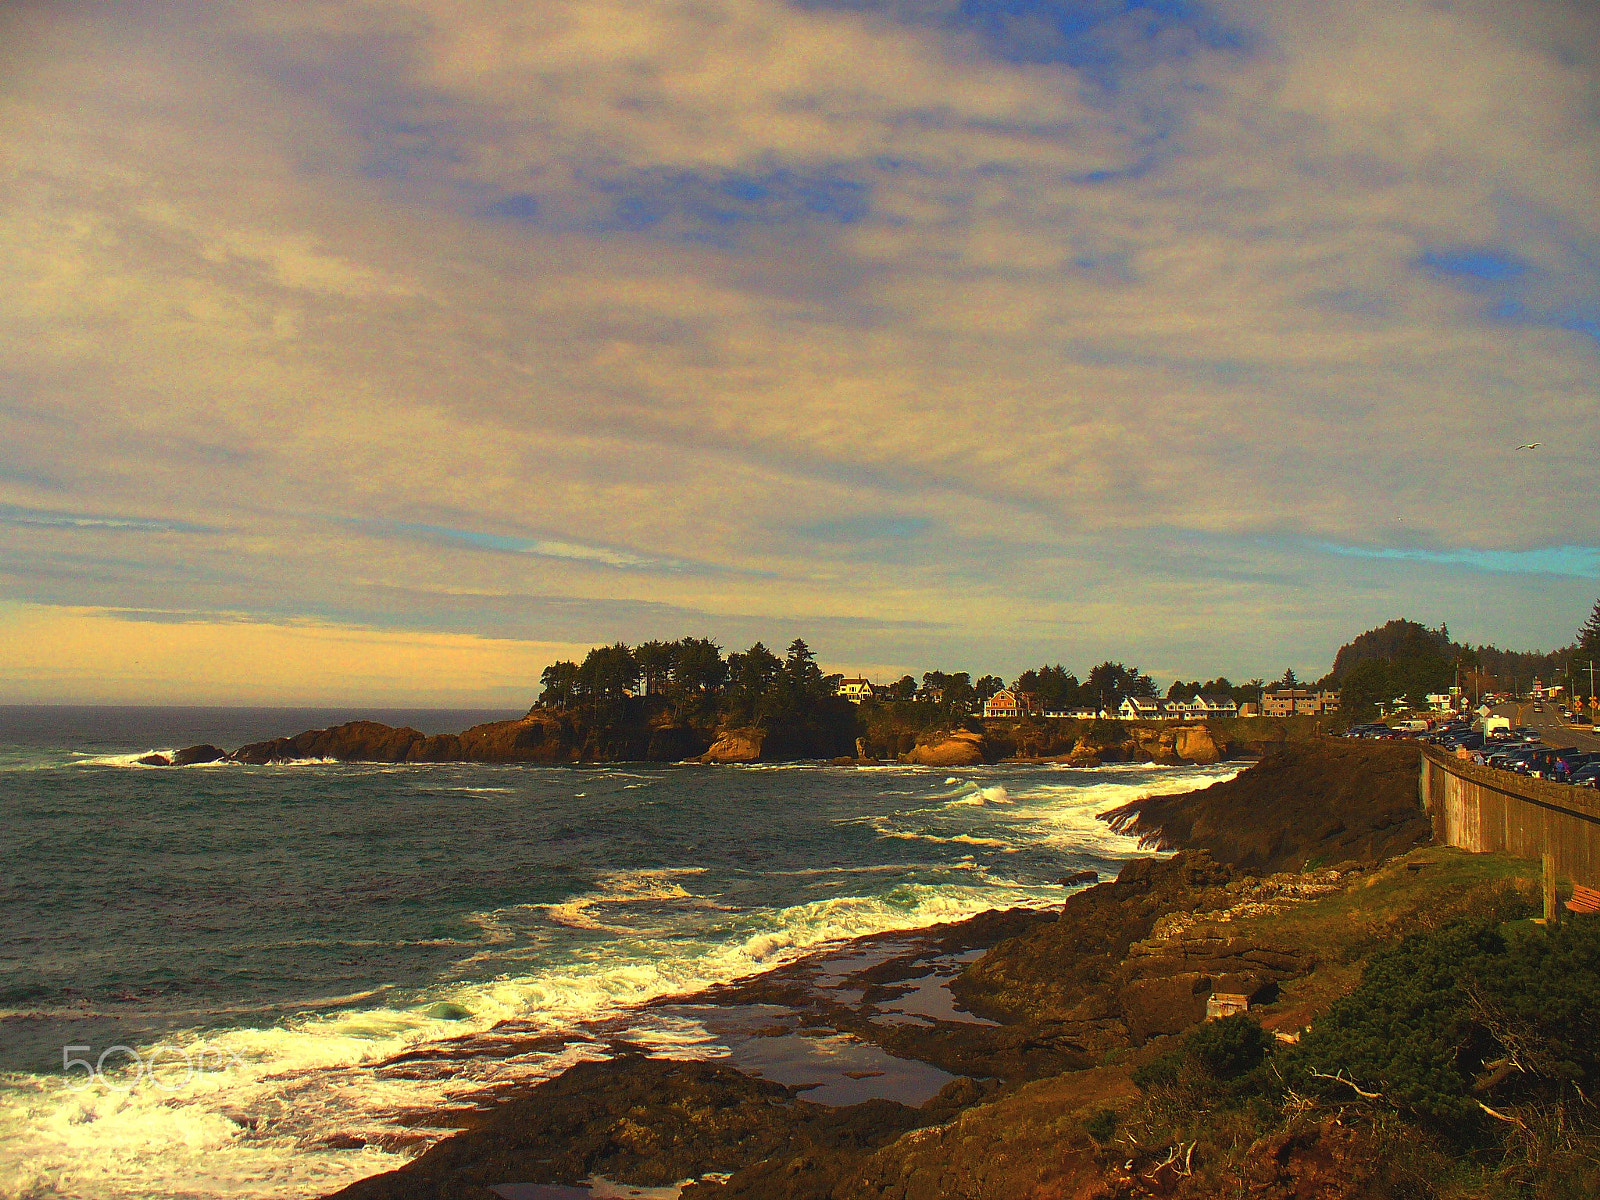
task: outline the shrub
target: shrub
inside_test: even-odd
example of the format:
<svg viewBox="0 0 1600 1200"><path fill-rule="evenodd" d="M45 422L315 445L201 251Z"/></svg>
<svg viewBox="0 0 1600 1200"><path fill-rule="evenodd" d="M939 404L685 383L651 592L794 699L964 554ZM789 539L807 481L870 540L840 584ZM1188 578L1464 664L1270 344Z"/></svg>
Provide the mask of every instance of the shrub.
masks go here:
<svg viewBox="0 0 1600 1200"><path fill-rule="evenodd" d="M1240 1085L1263 1064L1272 1046L1272 1039L1255 1020L1243 1013L1207 1021L1188 1032L1177 1049L1138 1068L1132 1074L1132 1081L1143 1090L1189 1084L1212 1090L1219 1084Z"/></svg>
<svg viewBox="0 0 1600 1200"><path fill-rule="evenodd" d="M1116 1111L1106 1108L1100 1108L1091 1114L1084 1122L1084 1129L1095 1142L1102 1145L1109 1143L1114 1135L1119 1121L1119 1116Z"/></svg>
<svg viewBox="0 0 1600 1200"><path fill-rule="evenodd" d="M1233 1081L1261 1065L1272 1046L1272 1039L1255 1020L1241 1013L1215 1020L1206 1021L1189 1033L1184 1040L1184 1051L1209 1077L1221 1081Z"/></svg>
<svg viewBox="0 0 1600 1200"><path fill-rule="evenodd" d="M1482 1102L1554 1101L1592 1091L1600 1077L1600 1052L1592 1033L1600 1024L1600 920L1577 919L1555 928L1502 928L1497 921L1478 919L1415 935L1371 956L1360 985L1319 1019L1291 1056L1290 1071L1297 1087L1335 1099L1355 1099L1354 1084L1425 1126L1459 1141L1479 1136L1488 1128Z"/></svg>

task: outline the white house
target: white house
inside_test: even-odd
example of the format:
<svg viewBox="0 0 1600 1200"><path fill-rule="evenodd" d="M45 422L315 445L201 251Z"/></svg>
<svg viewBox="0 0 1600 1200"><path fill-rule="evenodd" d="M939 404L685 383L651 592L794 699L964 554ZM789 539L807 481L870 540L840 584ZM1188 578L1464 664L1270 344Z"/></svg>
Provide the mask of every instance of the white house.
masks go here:
<svg viewBox="0 0 1600 1200"><path fill-rule="evenodd" d="M862 677L841 679L835 693L858 705L865 699L874 696L873 686L870 681Z"/></svg>
<svg viewBox="0 0 1600 1200"><path fill-rule="evenodd" d="M1125 720L1158 720L1168 715L1164 710L1163 702L1153 698L1129 696L1124 699L1118 709L1118 715Z"/></svg>
<svg viewBox="0 0 1600 1200"><path fill-rule="evenodd" d="M1188 710L1192 715L1208 717L1234 717L1238 715L1238 705L1231 696L1219 695L1199 695L1188 701Z"/></svg>

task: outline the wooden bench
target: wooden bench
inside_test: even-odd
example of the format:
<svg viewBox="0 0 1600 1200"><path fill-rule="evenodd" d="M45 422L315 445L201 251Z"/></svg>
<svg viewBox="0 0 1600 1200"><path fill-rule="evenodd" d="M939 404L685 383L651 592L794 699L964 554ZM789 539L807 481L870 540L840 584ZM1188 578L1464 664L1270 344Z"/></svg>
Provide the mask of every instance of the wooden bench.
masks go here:
<svg viewBox="0 0 1600 1200"><path fill-rule="evenodd" d="M1600 890L1593 889L1579 885L1574 885L1572 898L1564 903L1567 910L1574 913L1587 914L1600 913Z"/></svg>

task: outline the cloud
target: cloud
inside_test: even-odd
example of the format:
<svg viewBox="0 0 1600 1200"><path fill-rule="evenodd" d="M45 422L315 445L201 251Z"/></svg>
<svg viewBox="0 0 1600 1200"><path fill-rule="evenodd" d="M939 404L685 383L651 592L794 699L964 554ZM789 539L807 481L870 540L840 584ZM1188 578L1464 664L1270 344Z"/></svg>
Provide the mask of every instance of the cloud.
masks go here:
<svg viewBox="0 0 1600 1200"><path fill-rule="evenodd" d="M981 671L1126 651L1187 676L1314 667L1363 622L1432 602L1468 562L1396 557L1417 544L1504 555L1600 541L1587 493L1600 432L1594 353L1600 329L1600 160L1593 9L1546 0L1507 14L1486 4L1023 3L566 2L521 6L436 0L146 2L118 6L14 6L1 15L0 130L7 138L0 260L0 545L10 594L48 605L250 615L442 634L602 641L683 620L733 639L826 629L844 655L919 671L957 657ZM1539 594L1451 592L1497 642L1547 643L1567 637L1581 576ZM1393 563L1314 548L1367 546ZM1510 447L1545 440L1537 462Z"/></svg>

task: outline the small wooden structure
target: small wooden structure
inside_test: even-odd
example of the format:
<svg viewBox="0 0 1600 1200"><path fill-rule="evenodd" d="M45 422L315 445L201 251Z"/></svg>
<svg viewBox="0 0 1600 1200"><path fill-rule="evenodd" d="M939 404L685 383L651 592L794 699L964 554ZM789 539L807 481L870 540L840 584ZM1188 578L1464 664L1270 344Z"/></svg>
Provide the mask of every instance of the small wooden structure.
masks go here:
<svg viewBox="0 0 1600 1200"><path fill-rule="evenodd" d="M1226 975L1213 979L1213 989L1206 1002L1206 1020L1214 1019L1247 1012L1255 1001L1272 998L1263 994L1276 989L1272 981L1249 975Z"/></svg>

